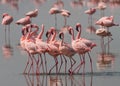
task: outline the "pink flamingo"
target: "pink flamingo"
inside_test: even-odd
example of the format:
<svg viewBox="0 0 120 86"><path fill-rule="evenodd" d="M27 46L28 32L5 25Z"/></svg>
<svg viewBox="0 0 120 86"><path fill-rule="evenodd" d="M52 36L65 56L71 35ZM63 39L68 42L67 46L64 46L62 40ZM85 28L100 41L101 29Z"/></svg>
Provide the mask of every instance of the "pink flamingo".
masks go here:
<svg viewBox="0 0 120 86"><path fill-rule="evenodd" d="M76 53L70 44L69 44L65 42L64 41L64 33L62 32L59 33L59 38L62 39L59 47L60 53L62 53L63 57L64 55L68 57L69 57L71 64L71 68L70 66L69 71L72 71L72 68L76 62L73 57ZM66 66L68 65L65 65L65 73L66 71ZM73 61L73 62L72 63L72 61Z"/></svg>
<svg viewBox="0 0 120 86"><path fill-rule="evenodd" d="M68 29L70 36L71 34L71 39L72 43L71 44L74 50L79 54L79 55L81 59L81 54L83 58L83 62L82 60L81 63L72 71L74 72L69 71L71 75L73 73L74 73L75 70L81 67L82 64L85 64L85 59L84 61L85 57L85 53L89 52L91 49L90 47L89 47L84 43L78 39L75 39L74 36L74 31L72 27L69 27ZM83 72L84 72L84 71L83 70Z"/></svg>
<svg viewBox="0 0 120 86"><path fill-rule="evenodd" d="M25 48L28 53L30 58L32 62L29 69L28 74L30 73L32 67L33 72L34 74L33 63L33 58L35 61L36 62L36 60L34 56L34 55L38 53L36 50L35 38L34 40L32 37L35 33L36 34L39 28L36 28L36 30L28 32L27 36L26 34L25 43ZM31 28L35 26L33 25L30 26L32 27L28 27L26 28ZM38 68L35 70L38 71ZM27 69L27 64L26 67ZM37 64L38 63L36 63L36 64Z"/></svg>
<svg viewBox="0 0 120 86"><path fill-rule="evenodd" d="M83 38L79 35L81 35L81 24L79 23L76 24L76 29L78 32L77 36L76 37L76 41L78 39L80 41L86 44L86 46L92 49L92 48L96 46L97 45L93 42L87 39ZM90 60L91 68L91 72L93 72L92 65L92 60L90 54L88 53L89 58Z"/></svg>
<svg viewBox="0 0 120 86"><path fill-rule="evenodd" d="M44 32L44 25L42 23L41 30L41 31L35 39L36 41L37 50L41 57L42 52L44 54L45 62L46 70L46 74L47 72L47 64L46 57L45 53L48 52L49 49L48 44L48 42L47 44L44 40L43 42L42 36ZM42 56L41 58L41 63L43 66Z"/></svg>
<svg viewBox="0 0 120 86"><path fill-rule="evenodd" d="M71 14L68 10L62 9L61 12L61 14L64 18L64 22L65 26L64 24L65 27L67 23L67 18L65 17L69 17Z"/></svg>
<svg viewBox="0 0 120 86"><path fill-rule="evenodd" d="M5 26L5 43L6 41L6 26L8 26L8 31L9 43L10 46L10 25L13 21L13 17L7 13L3 13L2 18L2 23L1 24Z"/></svg>
<svg viewBox="0 0 120 86"><path fill-rule="evenodd" d="M25 26L26 25L31 23L30 16L26 16L26 17L20 19L16 21L16 24Z"/></svg>
<svg viewBox="0 0 120 86"><path fill-rule="evenodd" d="M105 3L103 2L99 2L97 7L95 8L101 10L101 17L104 16L104 11L106 8L107 7Z"/></svg>
<svg viewBox="0 0 120 86"><path fill-rule="evenodd" d="M36 9L34 10L29 12L24 15L28 16L32 17L30 18L38 16L38 9Z"/></svg>
<svg viewBox="0 0 120 86"><path fill-rule="evenodd" d="M55 15L55 26L57 29L57 18L56 14L62 13L61 12L61 10L60 9L56 7L52 7L49 11L49 14L53 15L54 13Z"/></svg>
<svg viewBox="0 0 120 86"><path fill-rule="evenodd" d="M61 43L59 41L55 40L55 37L56 37L56 29L53 27L50 28L49 33L52 33L53 34L50 40L48 41L49 50L48 53L50 55L54 57L54 60L55 60L55 65L49 70L49 75L55 66L56 67L56 73L58 73L58 61L57 58L59 54L61 56L60 54L60 51L59 51L59 44ZM61 59L61 60L63 60ZM62 57L61 57L62 58ZM61 64L62 65L62 64ZM61 68L61 67L60 67ZM59 70L60 70L60 69Z"/></svg>
<svg viewBox="0 0 120 86"><path fill-rule="evenodd" d="M90 9L85 11L85 13L89 15L88 20L88 24L91 24L92 26L92 16L96 11L96 9L94 8L90 8ZM90 21L89 22L89 20L90 20Z"/></svg>

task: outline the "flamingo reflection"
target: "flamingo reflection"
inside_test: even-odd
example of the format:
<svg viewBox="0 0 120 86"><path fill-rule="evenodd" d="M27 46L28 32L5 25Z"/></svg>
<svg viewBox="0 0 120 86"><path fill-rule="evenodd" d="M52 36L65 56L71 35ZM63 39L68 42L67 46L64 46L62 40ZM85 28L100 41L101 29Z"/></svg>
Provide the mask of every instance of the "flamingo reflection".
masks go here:
<svg viewBox="0 0 120 86"><path fill-rule="evenodd" d="M98 54L97 62L96 65L97 63L97 68L100 70L104 70L112 67L114 63L115 57L112 53L106 54L108 53L102 53Z"/></svg>

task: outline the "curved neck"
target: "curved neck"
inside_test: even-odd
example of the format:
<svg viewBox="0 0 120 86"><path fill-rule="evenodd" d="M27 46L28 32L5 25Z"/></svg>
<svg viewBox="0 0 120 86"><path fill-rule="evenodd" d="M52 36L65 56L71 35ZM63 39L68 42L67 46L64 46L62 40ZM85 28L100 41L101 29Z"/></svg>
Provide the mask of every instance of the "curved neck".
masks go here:
<svg viewBox="0 0 120 86"><path fill-rule="evenodd" d="M81 26L78 26L78 32L76 36L76 39L79 39L81 35Z"/></svg>
<svg viewBox="0 0 120 86"><path fill-rule="evenodd" d="M37 38L40 39L41 39L44 32L44 26L42 25L41 31L38 35Z"/></svg>
<svg viewBox="0 0 120 86"><path fill-rule="evenodd" d="M71 29L71 40L75 40L74 35L74 31L75 30Z"/></svg>
<svg viewBox="0 0 120 86"><path fill-rule="evenodd" d="M50 41L54 41L56 36L56 31L54 31L52 36L50 40Z"/></svg>

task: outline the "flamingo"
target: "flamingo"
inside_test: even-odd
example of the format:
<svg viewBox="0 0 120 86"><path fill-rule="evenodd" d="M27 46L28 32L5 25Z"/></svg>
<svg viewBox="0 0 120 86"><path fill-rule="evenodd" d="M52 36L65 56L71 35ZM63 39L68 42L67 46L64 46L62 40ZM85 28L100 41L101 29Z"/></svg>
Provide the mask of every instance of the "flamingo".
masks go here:
<svg viewBox="0 0 120 86"><path fill-rule="evenodd" d="M39 28L36 28L36 30L28 32L28 33L25 38L25 48L28 53L30 58L32 62L29 69L28 74L29 74L31 70L31 66L34 74L33 65L33 59L36 61L34 55L38 53L36 50L35 38L34 40L32 37L35 33L36 34ZM30 28L34 27L35 26L31 25L32 27L28 27L26 28ZM36 69L36 74L38 70L39 69ZM38 63L36 63L36 64L37 64Z"/></svg>
<svg viewBox="0 0 120 86"><path fill-rule="evenodd" d="M53 15L54 13L55 15L55 26L57 29L57 18L56 14L62 13L61 12L61 10L60 9L56 7L52 7L49 11L49 14Z"/></svg>
<svg viewBox="0 0 120 86"><path fill-rule="evenodd" d="M65 55L65 56L69 57L71 64L71 68L70 66L69 71L72 71L72 68L76 62L73 57L76 53L70 44L69 44L65 42L64 41L64 33L62 32L59 33L59 38L62 39L60 44L59 49L63 56ZM65 65L65 72L66 70L66 66L68 65ZM73 60L73 64L72 62Z"/></svg>
<svg viewBox="0 0 120 86"><path fill-rule="evenodd" d="M44 32L44 25L42 23L41 27L41 31L35 39L36 41L37 50L40 55L40 57L42 53L44 54L45 62L46 70L46 74L47 72L47 64L46 57L45 53L48 52L49 48L48 46L48 42L47 44L44 40L43 42L42 36ZM41 61L42 61L42 57L41 57ZM43 62L40 63L43 64Z"/></svg>
<svg viewBox="0 0 120 86"><path fill-rule="evenodd" d="M62 9L60 14L64 17L64 23L65 25L63 26L66 26L67 21L66 17L69 17L71 14L68 10Z"/></svg>
<svg viewBox="0 0 120 86"><path fill-rule="evenodd" d="M38 9L36 9L34 10L29 12L24 15L28 16L32 17L30 18L38 16Z"/></svg>
<svg viewBox="0 0 120 86"><path fill-rule="evenodd" d="M19 25L23 25L24 26L28 24L31 24L30 16L26 16L26 17L20 19L16 21L16 24Z"/></svg>
<svg viewBox="0 0 120 86"><path fill-rule="evenodd" d="M13 21L13 17L7 13L3 13L2 18L2 23L1 24L5 26L5 43L6 41L6 26L8 26L8 31L9 43L10 45L10 25Z"/></svg>
<svg viewBox="0 0 120 86"><path fill-rule="evenodd" d="M104 42L104 37L107 37L107 35L110 39L106 44L110 43L113 39L111 36L112 36L111 31L110 33L107 29L101 28L100 28L96 30L96 35L100 36L101 38L102 43L101 41L101 43L102 51L105 52L104 49L105 51L104 47L105 49Z"/></svg>
<svg viewBox="0 0 120 86"><path fill-rule="evenodd" d="M106 8L107 7L105 3L103 2L99 2L97 7L95 8L101 10L101 17L104 16L104 11Z"/></svg>
<svg viewBox="0 0 120 86"><path fill-rule="evenodd" d="M79 54L80 58L81 58L82 55L83 59L85 59L85 53L89 52L91 49L90 47L89 47L84 43L78 39L75 39L74 36L74 31L72 27L69 27L68 29L69 33L71 36L71 44L73 49ZM74 73L75 70L81 67L81 65L85 63L85 60L81 61L81 63L72 71L74 72L69 71L71 75L73 73ZM83 70L83 72L84 72L84 71Z"/></svg>
<svg viewBox="0 0 120 86"><path fill-rule="evenodd" d="M88 23L91 22L90 23L92 26L92 16L96 11L96 9L94 8L89 8L91 9L84 11L86 12L84 13L89 15L88 19ZM90 20L91 20L91 21L89 21Z"/></svg>
<svg viewBox="0 0 120 86"><path fill-rule="evenodd" d="M48 43L49 49L48 54L52 56L53 56L53 57L55 61L55 65L49 70L49 75L55 66L56 66L56 73L58 73L58 62L57 58L60 54L61 57L60 53L59 48L60 41L55 40L56 34L56 29L53 27L51 27L48 33L52 33L53 34L51 38L52 39L48 39ZM62 66L62 56L61 58L61 64ZM59 67L61 68L61 66ZM60 70L60 69L59 68L59 70Z"/></svg>
<svg viewBox="0 0 120 86"><path fill-rule="evenodd" d="M81 35L81 24L79 23L76 24L76 29L78 32L77 36L76 37L76 41L78 39L80 41L86 44L86 46L90 48L91 49L95 47L97 45L95 43L90 40L83 38L79 35ZM93 71L92 66L92 60L90 54L88 52L89 60L90 58L91 69L91 73Z"/></svg>

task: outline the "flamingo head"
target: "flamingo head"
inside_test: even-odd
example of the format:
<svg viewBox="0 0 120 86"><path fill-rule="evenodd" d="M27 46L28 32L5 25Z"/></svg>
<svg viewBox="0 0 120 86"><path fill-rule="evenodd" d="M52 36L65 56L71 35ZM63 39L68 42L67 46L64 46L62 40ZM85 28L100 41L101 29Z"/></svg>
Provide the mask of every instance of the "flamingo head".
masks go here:
<svg viewBox="0 0 120 86"><path fill-rule="evenodd" d="M81 29L81 24L79 23L77 23L76 26L76 30L79 31L79 26Z"/></svg>
<svg viewBox="0 0 120 86"><path fill-rule="evenodd" d="M69 34L72 35L73 28L71 27L69 27L68 30Z"/></svg>
<svg viewBox="0 0 120 86"><path fill-rule="evenodd" d="M5 18L3 17L10 15L7 13L3 13L2 18Z"/></svg>
<svg viewBox="0 0 120 86"><path fill-rule="evenodd" d="M62 39L64 35L64 33L62 32L59 33L59 38Z"/></svg>

